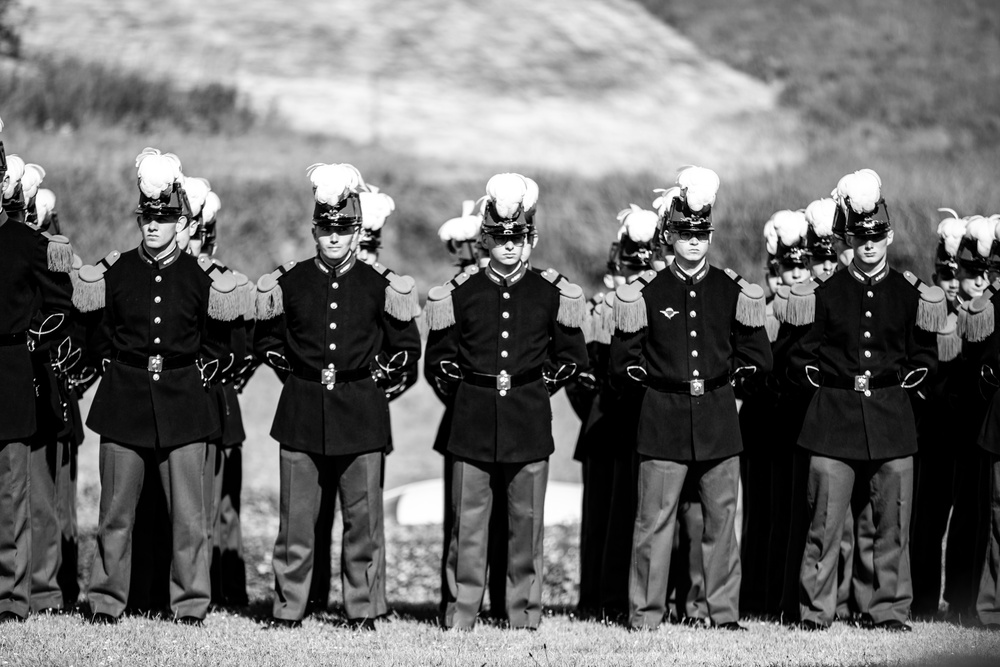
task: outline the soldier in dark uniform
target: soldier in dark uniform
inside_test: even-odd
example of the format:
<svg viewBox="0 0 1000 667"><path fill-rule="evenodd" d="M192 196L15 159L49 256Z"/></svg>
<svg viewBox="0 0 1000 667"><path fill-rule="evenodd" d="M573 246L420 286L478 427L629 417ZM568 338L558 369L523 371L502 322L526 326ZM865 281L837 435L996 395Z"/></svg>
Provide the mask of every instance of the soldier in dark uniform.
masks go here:
<svg viewBox="0 0 1000 667"><path fill-rule="evenodd" d="M734 274L710 267L706 258L713 230L711 213L719 183L716 173L700 167L687 167L678 174L679 195L674 197L667 220L668 240L677 256L671 266L658 274L649 273L617 289L614 304L615 334L611 343L611 373L620 378L647 385L638 425L639 482L630 577L630 626L654 630L664 619L671 546L679 497L687 475L697 478L704 519L702 562L709 619L715 627L739 631L740 562L735 532L741 441L732 379L770 371L771 356L765 329L764 291Z"/></svg>
<svg viewBox="0 0 1000 667"><path fill-rule="evenodd" d="M960 365L961 339L957 331L957 316L960 305L970 297L960 294L958 253L966 231L966 222L953 211L949 211L952 215L940 221L937 232L939 239L935 255L932 282L945 292L948 308L948 322L946 328L937 334L938 372L913 397L917 424L918 454L915 460L915 474L913 512L911 520L911 557L913 588L912 614L917 618L934 618L938 616L942 590L942 545L951 512L955 469L954 439L957 423L955 416L961 408L955 401L954 391Z"/></svg>
<svg viewBox="0 0 1000 667"><path fill-rule="evenodd" d="M488 181L481 240L490 257L488 266L471 276L463 273L444 286L430 290L426 311L429 333L425 371L443 393L454 396L454 411L446 447L453 460L452 496L455 526L450 540L447 573L448 596L443 622L446 628L471 629L475 624L485 592L492 504L505 501L509 513L506 612L510 627L536 629L541 619L543 513L548 461L553 449L549 395L587 363L581 326L585 305L580 288L565 281L556 286L557 272L536 273L527 269L522 259L527 233L524 217L528 185L519 174L498 174Z"/></svg>
<svg viewBox="0 0 1000 667"><path fill-rule="evenodd" d="M208 335L208 320L231 318L235 307L235 280L210 263L201 263L181 251L176 242L177 229L187 226L190 214L182 186L181 166L178 157L147 148L136 160L141 201L136 211L143 241L136 249L125 253L113 252L97 265L81 268L73 302L82 312L103 311L103 321L92 352L108 364L90 411L87 424L102 436L100 450L102 486L97 545L87 595L94 623L115 623L126 608L130 586L132 537L136 508L148 467L157 467L166 498L172 537L170 608L176 621L200 626L210 602L209 565L204 496L205 442L219 427L206 387L216 375L221 352Z"/></svg>
<svg viewBox="0 0 1000 667"><path fill-rule="evenodd" d="M566 390L581 418L582 424L574 456L582 464L583 492L580 551L580 591L578 610L584 616L594 615L616 617L627 612L629 563L631 556L631 527L635 514L635 473L633 461L639 410L644 389L633 384L612 383L608 368L611 334L604 293L594 299L589 326L584 328L590 360L589 367ZM610 250L605 285L612 290L651 268L659 229L658 213L634 206L619 212L620 229Z"/></svg>
<svg viewBox="0 0 1000 667"><path fill-rule="evenodd" d="M916 429L907 391L918 385L936 368L935 332L944 326L946 311L943 292L889 269L885 255L892 233L878 175L868 169L843 178L838 188L846 221L846 235L856 254L849 270L835 274L815 290L812 304L815 314L813 325L791 350L791 371L800 383L816 386L798 441L810 453L807 493L812 514L800 570L800 619L806 629L824 629L832 622L836 609L836 574L845 514L851 510L857 520L867 501L871 503L875 528L874 547L875 582L867 612L876 626L895 631L908 631L907 618L912 597L908 544L912 494L913 455L916 450Z"/></svg>
<svg viewBox="0 0 1000 667"><path fill-rule="evenodd" d="M37 231L19 223L24 215L19 182L8 178L8 163L0 141L0 188L3 192L3 207L0 211L0 263L3 278L0 282L0 367L0 401L3 417L0 421L0 488L4 489L0 512L0 622L23 621L30 611L32 524L29 500L31 458L29 440L38 430L36 399L36 380L30 350L57 338L64 329L70 312L72 288L68 274L72 265L72 249L68 244L52 241ZM18 220L9 220L8 209L18 214Z"/></svg>
<svg viewBox="0 0 1000 667"><path fill-rule="evenodd" d="M384 392L420 353L419 333L414 318L418 310L413 279L398 276L377 263L371 266L358 261L356 251L362 218L358 194L364 183L354 166L317 164L308 169L316 201L313 217L313 234L318 246L315 258L286 265L258 280L258 307L254 349L261 359L286 376L271 434L279 443L281 484L280 525L273 556L276 594L272 611L274 626L297 626L305 615L312 581L317 520L323 508L339 493L344 529L341 575L346 615L351 626L374 630L374 620L386 613L382 495L384 457L390 442L388 403Z"/></svg>

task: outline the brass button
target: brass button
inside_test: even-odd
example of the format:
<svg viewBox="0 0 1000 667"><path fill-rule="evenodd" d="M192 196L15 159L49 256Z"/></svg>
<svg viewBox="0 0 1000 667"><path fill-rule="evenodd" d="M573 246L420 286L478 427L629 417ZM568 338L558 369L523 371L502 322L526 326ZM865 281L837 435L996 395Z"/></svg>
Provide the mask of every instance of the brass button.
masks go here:
<svg viewBox="0 0 1000 667"><path fill-rule="evenodd" d="M508 353L506 350L502 350L504 351L501 351L500 355L502 358L506 358L508 357Z"/></svg>
<svg viewBox="0 0 1000 667"><path fill-rule="evenodd" d="M507 395L507 391L505 390L500 390L499 393L500 396L503 397Z"/></svg>
<svg viewBox="0 0 1000 667"><path fill-rule="evenodd" d="M330 308L332 309L336 309L338 307L337 303L334 302L330 304Z"/></svg>
<svg viewBox="0 0 1000 667"><path fill-rule="evenodd" d="M696 311L692 310L689 314L692 318L696 317Z"/></svg>
<svg viewBox="0 0 1000 667"><path fill-rule="evenodd" d="M866 311L865 313L865 317L867 318L871 318L872 316L872 315L871 311Z"/></svg>
<svg viewBox="0 0 1000 667"><path fill-rule="evenodd" d="M696 350L692 350L691 355L693 357L698 357L698 351Z"/></svg>
<svg viewBox="0 0 1000 667"><path fill-rule="evenodd" d="M870 358L872 355L871 351L867 350L865 350L864 355L866 358Z"/></svg>
<svg viewBox="0 0 1000 667"><path fill-rule="evenodd" d="M337 282L333 282L332 284L332 288L334 289L338 289L339 287L339 283Z"/></svg>
<svg viewBox="0 0 1000 667"><path fill-rule="evenodd" d="M160 324L162 320L161 319L160 317L155 317L154 319L154 323L156 324Z"/></svg>
<svg viewBox="0 0 1000 667"><path fill-rule="evenodd" d="M873 297L873 291L869 290L867 292L867 296L869 297Z"/></svg>
<svg viewBox="0 0 1000 667"><path fill-rule="evenodd" d="M508 292L503 292L501 296L505 299L510 299L510 293Z"/></svg>
<svg viewBox="0 0 1000 667"><path fill-rule="evenodd" d="M332 362L328 364L328 368L332 369L334 368L334 364Z"/></svg>
<svg viewBox="0 0 1000 667"><path fill-rule="evenodd" d="M158 373L154 373L152 376L152 378L154 381L158 381L160 377Z"/></svg>
<svg viewBox="0 0 1000 667"><path fill-rule="evenodd" d="M867 377L871 377L872 373L870 370L866 370L864 374Z"/></svg>
<svg viewBox="0 0 1000 667"><path fill-rule="evenodd" d="M158 275L156 277L155 275L154 281L158 283L162 282L162 276Z"/></svg>
<svg viewBox="0 0 1000 667"><path fill-rule="evenodd" d="M693 290L689 292L690 296L691 297L696 297L696 292Z"/></svg>
<svg viewBox="0 0 1000 667"><path fill-rule="evenodd" d="M867 339L871 338L871 333L867 331L865 331L863 335Z"/></svg>
<svg viewBox="0 0 1000 667"><path fill-rule="evenodd" d="M690 333L690 336L694 338L695 337L697 337L697 332L692 330Z"/></svg>
<svg viewBox="0 0 1000 667"><path fill-rule="evenodd" d="M509 319L510 315L510 313L506 311L505 310L502 314L502 317L505 319Z"/></svg>
<svg viewBox="0 0 1000 667"><path fill-rule="evenodd" d="M336 329L336 324L337 323L331 322L329 326L329 327L331 330Z"/></svg>
<svg viewBox="0 0 1000 667"><path fill-rule="evenodd" d="M154 299L154 302L158 304L162 301L160 300L162 300L160 296L156 296Z"/></svg>
<svg viewBox="0 0 1000 667"><path fill-rule="evenodd" d="M332 384L327 384L326 386L327 390L332 390L334 387L334 385Z"/></svg>
<svg viewBox="0 0 1000 667"><path fill-rule="evenodd" d="M871 392L870 390L866 390L865 389L864 394L866 397L870 397L871 396Z"/></svg>
<svg viewBox="0 0 1000 667"><path fill-rule="evenodd" d="M501 334L502 338L506 339L509 338L509 332L505 331L504 330Z"/></svg>
<svg viewBox="0 0 1000 667"><path fill-rule="evenodd" d="M332 352L332 350L336 350L336 346L337 347L335 343L331 343L329 346L329 348Z"/></svg>
<svg viewBox="0 0 1000 667"><path fill-rule="evenodd" d="M158 337L156 337L153 342L156 344L159 344L161 341L162 340Z"/></svg>
<svg viewBox="0 0 1000 667"><path fill-rule="evenodd" d="M700 373L698 370L693 370L692 373L693 377L699 377Z"/></svg>

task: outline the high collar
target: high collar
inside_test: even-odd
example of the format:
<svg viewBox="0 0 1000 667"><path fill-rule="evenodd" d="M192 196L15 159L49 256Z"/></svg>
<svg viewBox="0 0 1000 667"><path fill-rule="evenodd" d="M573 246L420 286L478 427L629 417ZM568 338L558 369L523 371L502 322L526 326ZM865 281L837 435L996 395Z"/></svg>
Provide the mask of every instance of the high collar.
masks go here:
<svg viewBox="0 0 1000 667"><path fill-rule="evenodd" d="M875 285L880 283L889 274L889 267L886 259L883 259L881 265L874 273L869 276L859 269L853 261L848 268L848 272L855 280L864 285Z"/></svg>
<svg viewBox="0 0 1000 667"><path fill-rule="evenodd" d="M173 245L173 249L157 257L152 256L146 248L144 244L140 243L138 255L146 263L150 265L154 265L161 270L174 263L183 252L175 242Z"/></svg>
<svg viewBox="0 0 1000 667"><path fill-rule="evenodd" d="M314 263L321 271L327 274L333 273L338 278L342 276L354 267L357 261L357 253L352 251L349 255L336 266L330 266L322 257L318 252Z"/></svg>
<svg viewBox="0 0 1000 667"><path fill-rule="evenodd" d="M709 271L710 266L706 258L702 260L700 267L696 269L694 273L689 275L680 268L676 261L670 264L669 269L674 276L684 284L689 285L700 283L705 277Z"/></svg>
<svg viewBox="0 0 1000 667"><path fill-rule="evenodd" d="M500 274L488 263L485 270L486 276L494 283L504 287L508 287L518 282L526 273L528 269L524 262L519 262L518 266L515 268L513 272L505 276Z"/></svg>

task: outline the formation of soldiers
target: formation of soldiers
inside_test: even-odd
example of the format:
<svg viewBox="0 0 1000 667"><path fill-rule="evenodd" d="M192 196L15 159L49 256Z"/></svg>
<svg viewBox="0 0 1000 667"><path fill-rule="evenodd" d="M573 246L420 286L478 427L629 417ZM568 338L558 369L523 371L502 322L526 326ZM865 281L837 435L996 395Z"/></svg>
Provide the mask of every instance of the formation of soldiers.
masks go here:
<svg viewBox="0 0 1000 667"><path fill-rule="evenodd" d="M350 627L370 631L388 613L382 487L391 441L388 404L424 376L446 408L433 449L444 456L445 518L441 564L441 624L450 629L474 628L489 590L490 614L514 628L537 629L542 617L544 503L552 438L550 396L563 388L582 422L577 448L584 479L579 612L588 617L618 618L632 629L654 629L667 619L735 631L746 615L770 617L819 631L839 619L894 631L908 631L911 617L937 617L942 589L942 540L947 530L944 599L956 620L1000 628L1000 407L1000 339L993 314L1000 289L1000 216L964 218L945 210L931 284L888 267L894 232L878 175L868 169L844 176L830 197L775 214L766 224L768 291L710 263L719 177L709 169L687 166L647 209L633 205L621 212L602 293L590 298L558 271L532 267L539 186L521 174L497 174L439 233L459 267L453 279L430 290L421 308L416 283L378 263L381 233L395 203L348 164L314 164L306 174L312 189L315 256L283 265L255 282L221 262L216 226L222 204L207 180L184 175L179 157L147 147L137 158L137 247L85 266L63 235L43 168L4 153L0 142L3 210L0 214L0 406L0 621L22 621L29 613L74 608L77 602L76 458L83 431L78 398L100 378L86 424L99 434L101 493L97 546L84 600L93 623L116 623L125 612L166 608L176 622L200 625L212 604L240 606L248 603L239 521L243 431L238 395L260 365L270 366L283 383L271 434L279 444L280 523L273 554L275 591L269 627L293 627L329 601L331 531L338 498L343 520L343 608Z"/></svg>

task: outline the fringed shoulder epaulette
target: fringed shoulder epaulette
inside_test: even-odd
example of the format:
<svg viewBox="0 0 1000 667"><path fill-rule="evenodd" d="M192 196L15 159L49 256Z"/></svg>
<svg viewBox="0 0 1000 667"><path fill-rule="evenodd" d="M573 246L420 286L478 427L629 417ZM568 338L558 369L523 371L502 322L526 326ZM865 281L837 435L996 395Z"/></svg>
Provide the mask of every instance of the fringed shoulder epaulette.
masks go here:
<svg viewBox="0 0 1000 667"><path fill-rule="evenodd" d="M253 320L256 316L256 287L245 274L237 271L232 271L236 280L237 290L242 316L245 320Z"/></svg>
<svg viewBox="0 0 1000 667"><path fill-rule="evenodd" d="M627 333L633 333L648 326L648 319L645 302L642 293L644 287L656 277L656 271L648 270L641 274L632 282L620 286L614 291L613 314L614 329Z"/></svg>
<svg viewBox="0 0 1000 667"><path fill-rule="evenodd" d="M911 272L907 271L903 275L910 284L918 290L920 298L918 308L916 326L929 332L937 333L945 327L948 314L946 296L944 292L940 287L926 284Z"/></svg>
<svg viewBox="0 0 1000 667"><path fill-rule="evenodd" d="M790 295L790 288L784 284L778 287L772 302L772 307L774 316L779 323L785 323L787 315L787 308Z"/></svg>
<svg viewBox="0 0 1000 667"><path fill-rule="evenodd" d="M777 339L781 324L774 315L773 301L767 305L766 312L765 329L770 343L774 343Z"/></svg>
<svg viewBox="0 0 1000 667"><path fill-rule="evenodd" d="M747 327L764 327L766 323L766 303L763 288L747 281L734 271L727 268L724 273L739 286L741 290L737 303L736 316L737 321Z"/></svg>
<svg viewBox="0 0 1000 667"><path fill-rule="evenodd" d="M243 314L243 305L241 299L241 295L237 289L237 280L232 271L206 257L199 257L198 262L199 266L212 280L211 288L209 294L208 315L213 319L226 322L235 320Z"/></svg>
<svg viewBox="0 0 1000 667"><path fill-rule="evenodd" d="M428 297L424 310L425 317L428 330L433 331L444 329L456 323L452 292L470 279L473 274L462 271L445 284L431 288L428 293Z"/></svg>
<svg viewBox="0 0 1000 667"><path fill-rule="evenodd" d="M47 233L42 233L47 239L47 265L49 271L61 273L70 273L73 268L74 251L69 241L65 236L59 235L51 235Z"/></svg>
<svg viewBox="0 0 1000 667"><path fill-rule="evenodd" d="M599 309L603 306L604 296L604 292L598 292L587 301L587 309L584 324L582 329L586 343L596 342L597 328L599 324Z"/></svg>
<svg viewBox="0 0 1000 667"><path fill-rule="evenodd" d="M275 318L283 314L283 294L278 279L296 265L296 261L293 260L279 267L274 271L259 278L256 285L256 319L264 321Z"/></svg>
<svg viewBox="0 0 1000 667"><path fill-rule="evenodd" d="M408 322L414 319L420 313L420 309L415 280L410 276L399 275L377 262L371 266L375 270L387 280L388 284L385 289L385 311L392 317L403 322Z"/></svg>
<svg viewBox="0 0 1000 667"><path fill-rule="evenodd" d="M952 361L958 356L961 351L962 343L961 338L958 333L958 315L954 313L948 313L947 322L945 328L937 333L938 360L942 362Z"/></svg>
<svg viewBox="0 0 1000 667"><path fill-rule="evenodd" d="M541 276L560 290L559 308L557 314L557 322L564 326L578 328L582 328L587 314L587 303L582 288L568 280L554 269L550 268L542 272Z"/></svg>
<svg viewBox="0 0 1000 667"><path fill-rule="evenodd" d="M121 256L120 251L113 251L95 265L83 265L77 273L78 282L74 285L72 301L74 306L82 313L92 312L104 308L106 296L105 272L118 261Z"/></svg>
<svg viewBox="0 0 1000 667"><path fill-rule="evenodd" d="M957 323L957 333L963 339L974 343L986 340L995 330L995 310L991 294L985 293L975 299L962 304Z"/></svg>
<svg viewBox="0 0 1000 667"><path fill-rule="evenodd" d="M820 284L809 280L809 282L795 284L790 289L785 318L785 322L797 327L810 325L815 321L816 307L816 297L815 293Z"/></svg>

